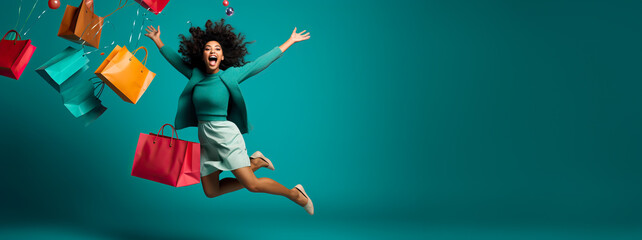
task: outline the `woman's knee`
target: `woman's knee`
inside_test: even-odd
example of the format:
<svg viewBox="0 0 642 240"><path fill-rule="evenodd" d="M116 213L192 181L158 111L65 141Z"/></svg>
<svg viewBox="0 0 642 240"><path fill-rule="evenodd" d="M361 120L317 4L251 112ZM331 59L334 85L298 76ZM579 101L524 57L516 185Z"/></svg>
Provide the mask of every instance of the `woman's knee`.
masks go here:
<svg viewBox="0 0 642 240"><path fill-rule="evenodd" d="M232 172L239 181L243 187L244 188L251 192L261 192L261 187L259 181L251 170L250 167L242 167L244 168L237 169L232 171Z"/></svg>
<svg viewBox="0 0 642 240"><path fill-rule="evenodd" d="M258 181L253 181L255 182L249 183L244 184L244 186L248 191L253 192L261 192L261 189L259 183L258 185Z"/></svg>
<svg viewBox="0 0 642 240"><path fill-rule="evenodd" d="M218 196L219 195L218 192L209 190L210 191L206 190L204 192L207 198L213 198Z"/></svg>
<svg viewBox="0 0 642 240"><path fill-rule="evenodd" d="M219 195L219 178L220 170L216 171L211 174L201 177L201 182L203 189L204 193L206 197L211 198L215 197Z"/></svg>

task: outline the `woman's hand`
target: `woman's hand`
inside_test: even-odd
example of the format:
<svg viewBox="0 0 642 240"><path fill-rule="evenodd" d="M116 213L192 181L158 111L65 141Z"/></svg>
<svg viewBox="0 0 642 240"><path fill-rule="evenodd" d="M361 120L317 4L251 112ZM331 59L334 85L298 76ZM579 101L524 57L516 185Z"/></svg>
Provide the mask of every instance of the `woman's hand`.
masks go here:
<svg viewBox="0 0 642 240"><path fill-rule="evenodd" d="M304 33L307 31L305 30L299 33L296 32L297 28L295 27L289 39L283 44L278 48L280 48L282 52L284 52L294 43L306 40L310 38L310 33Z"/></svg>
<svg viewBox="0 0 642 240"><path fill-rule="evenodd" d="M158 48L162 48L164 45L161 40L160 37L161 32L160 30L160 26L158 26L158 29L157 29L152 26L148 26L146 29L147 34L143 34L148 37L155 42L158 47Z"/></svg>
<svg viewBox="0 0 642 240"><path fill-rule="evenodd" d="M298 42L306 40L310 38L310 32L306 33L305 34L306 30L301 31L303 32L298 33L296 32L297 28L295 27L291 35L290 40L292 40L294 42Z"/></svg>

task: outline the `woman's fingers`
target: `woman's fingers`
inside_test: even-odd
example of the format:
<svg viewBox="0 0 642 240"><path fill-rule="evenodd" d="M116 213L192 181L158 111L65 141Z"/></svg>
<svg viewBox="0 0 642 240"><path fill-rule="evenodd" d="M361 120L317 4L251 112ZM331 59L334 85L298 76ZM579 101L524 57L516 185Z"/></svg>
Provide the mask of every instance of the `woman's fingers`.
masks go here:
<svg viewBox="0 0 642 240"><path fill-rule="evenodd" d="M160 34L160 26L158 26L158 29L157 29L150 25L150 26L147 27L147 31L148 30L151 32L159 32Z"/></svg>
<svg viewBox="0 0 642 240"><path fill-rule="evenodd" d="M157 29L150 25L145 29L147 33L145 34L144 35L151 38L158 38L160 34L160 26L158 26L158 29Z"/></svg>
<svg viewBox="0 0 642 240"><path fill-rule="evenodd" d="M148 34L149 32L150 34L156 32L154 28L150 26L148 26L146 30Z"/></svg>
<svg viewBox="0 0 642 240"><path fill-rule="evenodd" d="M292 33L291 39L295 41L299 41L306 40L310 38L310 32L307 32L307 30L304 30L299 33L297 33L297 27L295 27Z"/></svg>
<svg viewBox="0 0 642 240"><path fill-rule="evenodd" d="M145 34L144 35L152 39L154 39L159 38L160 32L160 26L157 27L159 28L155 28L151 25L145 29L147 33Z"/></svg>

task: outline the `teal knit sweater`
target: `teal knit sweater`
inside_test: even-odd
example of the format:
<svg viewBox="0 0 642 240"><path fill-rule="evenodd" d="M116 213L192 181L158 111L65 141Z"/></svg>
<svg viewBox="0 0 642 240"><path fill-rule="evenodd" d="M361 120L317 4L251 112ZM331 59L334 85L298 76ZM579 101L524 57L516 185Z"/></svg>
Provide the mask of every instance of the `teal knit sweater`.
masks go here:
<svg viewBox="0 0 642 240"><path fill-rule="evenodd" d="M228 89L222 81L219 75L223 74L223 70L219 70L217 73L208 75L205 79L196 84L193 91L193 104L194 104L198 120L203 121L226 120L230 95Z"/></svg>

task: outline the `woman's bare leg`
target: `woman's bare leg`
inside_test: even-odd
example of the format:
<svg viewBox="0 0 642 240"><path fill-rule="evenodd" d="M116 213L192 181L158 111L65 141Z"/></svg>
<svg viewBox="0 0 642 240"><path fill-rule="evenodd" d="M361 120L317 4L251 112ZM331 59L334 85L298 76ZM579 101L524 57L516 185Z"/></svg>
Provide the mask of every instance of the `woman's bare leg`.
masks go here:
<svg viewBox="0 0 642 240"><path fill-rule="evenodd" d="M250 167L243 167L243 168L232 170L232 172L238 180L242 186L252 192L259 192L282 196L286 197L301 206L304 206L307 202L307 198L296 189L295 188L289 189L285 187L279 183L269 178L256 178L256 177Z"/></svg>
<svg viewBox="0 0 642 240"><path fill-rule="evenodd" d="M243 188L243 187L236 178L226 178L219 180L219 176L222 171L218 170L213 173L203 177L201 177L201 181L205 195L210 198L216 197L226 193L236 191ZM259 158L250 158L251 166L249 167L253 172L262 167L267 167L268 163Z"/></svg>

